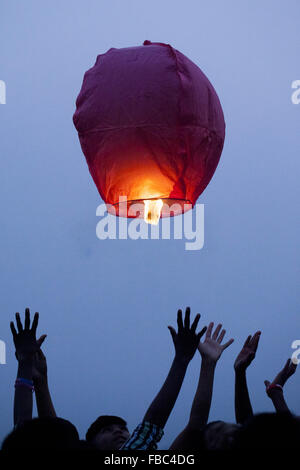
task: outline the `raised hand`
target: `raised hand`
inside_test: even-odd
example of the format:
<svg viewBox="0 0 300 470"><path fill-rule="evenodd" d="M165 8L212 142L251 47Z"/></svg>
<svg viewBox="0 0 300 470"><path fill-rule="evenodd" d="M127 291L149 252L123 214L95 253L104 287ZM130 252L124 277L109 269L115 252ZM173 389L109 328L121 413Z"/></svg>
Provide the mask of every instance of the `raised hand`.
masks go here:
<svg viewBox="0 0 300 470"><path fill-rule="evenodd" d="M25 308L25 316L24 329L20 318L20 314L16 312L16 321L17 331L13 322L10 323L10 326L13 337L14 344L16 349L16 356L18 361L33 360L34 357L39 348L36 338L36 331L38 324L39 313L35 313L31 328L30 327L30 312L29 308Z"/></svg>
<svg viewBox="0 0 300 470"><path fill-rule="evenodd" d="M249 335L244 344L234 363L234 368L236 372L244 372L251 363L255 357L261 333L259 330L253 336Z"/></svg>
<svg viewBox="0 0 300 470"><path fill-rule="evenodd" d="M270 381L266 380L264 381L266 388L267 393L269 388L272 385L279 385L283 387L287 381L295 372L297 368L297 365L293 363L291 359L288 359L285 365L282 370L278 373L272 382L272 384Z"/></svg>
<svg viewBox="0 0 300 470"><path fill-rule="evenodd" d="M216 363L220 357L223 351L227 348L233 343L234 339L231 339L224 344L221 344L225 336L226 330L222 329L222 324L218 324L214 332L213 331L214 324L215 323L211 322L207 329L205 338L203 342L199 341L198 349L203 359L211 362Z"/></svg>
<svg viewBox="0 0 300 470"><path fill-rule="evenodd" d="M177 318L178 332L172 327L168 326L172 337L175 349L175 354L177 358L185 359L189 361L192 359L195 353L201 337L202 337L206 330L206 326L199 332L201 333L196 333L196 329L200 318L200 314L197 314L191 326L190 325L190 307L186 308L184 323L182 317L182 310L178 310Z"/></svg>
<svg viewBox="0 0 300 470"><path fill-rule="evenodd" d="M175 349L175 355L170 370L164 383L159 392L150 405L143 419L162 428L164 427L171 413L177 399L179 393L190 361L194 355L201 337L206 330L206 326L200 333L196 334L196 330L200 317L198 313L190 327L190 307L186 308L184 323L182 319L182 311L178 310L177 316L178 332L172 327L168 326L171 334ZM151 443L151 439L149 439L149 444Z"/></svg>

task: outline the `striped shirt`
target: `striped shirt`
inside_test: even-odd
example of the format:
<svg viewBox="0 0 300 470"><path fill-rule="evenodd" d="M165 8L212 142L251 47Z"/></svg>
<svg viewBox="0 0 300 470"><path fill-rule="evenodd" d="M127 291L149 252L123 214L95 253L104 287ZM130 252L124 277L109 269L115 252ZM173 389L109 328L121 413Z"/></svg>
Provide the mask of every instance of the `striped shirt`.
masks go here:
<svg viewBox="0 0 300 470"><path fill-rule="evenodd" d="M157 450L157 444L161 439L164 433L162 428L150 422L145 421L139 424L130 437L120 449L121 450Z"/></svg>

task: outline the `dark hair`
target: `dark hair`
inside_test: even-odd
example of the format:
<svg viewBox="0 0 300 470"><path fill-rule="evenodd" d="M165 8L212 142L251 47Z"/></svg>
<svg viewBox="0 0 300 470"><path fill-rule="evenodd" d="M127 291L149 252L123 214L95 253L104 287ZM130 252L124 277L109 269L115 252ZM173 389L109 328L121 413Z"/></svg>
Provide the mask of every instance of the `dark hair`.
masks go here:
<svg viewBox="0 0 300 470"><path fill-rule="evenodd" d="M86 434L86 440L87 442L91 442L98 433L99 433L102 428L113 424L119 424L124 426L128 426L127 425L126 421L121 418L117 416L102 415L97 418L91 425L88 430Z"/></svg>
<svg viewBox="0 0 300 470"><path fill-rule="evenodd" d="M61 418L37 418L25 422L14 429L5 439L2 445L2 451L11 450L24 449L28 450L37 449L55 449L59 450L68 449L73 449L77 448L79 441L79 436L77 430L73 424L68 421Z"/></svg>
<svg viewBox="0 0 300 470"><path fill-rule="evenodd" d="M286 448L293 449L297 449L300 437L300 424L299 420L289 413L261 413L253 416L240 430L236 435L235 448L240 449L281 449Z"/></svg>

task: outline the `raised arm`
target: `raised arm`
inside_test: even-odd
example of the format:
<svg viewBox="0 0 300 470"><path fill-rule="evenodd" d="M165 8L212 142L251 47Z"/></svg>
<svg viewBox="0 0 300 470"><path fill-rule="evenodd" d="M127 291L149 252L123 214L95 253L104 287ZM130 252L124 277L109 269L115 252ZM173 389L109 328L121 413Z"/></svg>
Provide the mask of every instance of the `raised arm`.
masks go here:
<svg viewBox="0 0 300 470"><path fill-rule="evenodd" d="M14 426L21 425L24 421L32 419L32 411L33 401L32 397L33 387L33 368L34 356L38 349L38 345L36 339L36 331L38 323L38 313L35 313L31 328L30 327L30 312L28 308L25 309L25 316L24 329L18 312L16 315L16 328L12 321L10 325L16 350L16 357L18 361L18 367L17 378L15 384L14 409Z"/></svg>
<svg viewBox="0 0 300 470"><path fill-rule="evenodd" d="M178 310L177 320L178 328L177 332L173 327L169 326L169 328L175 348L175 355L168 375L162 387L148 409L141 424L135 430L129 439L120 450L155 450L160 439L163 433L163 429L169 417L174 406L182 385L188 365L195 353L201 337L207 331L205 326L200 333L195 333L200 317L198 313L190 327L190 308L188 307L185 313L184 324L182 318L182 311Z"/></svg>
<svg viewBox="0 0 300 470"><path fill-rule="evenodd" d="M298 364L294 364L291 359L288 359L285 365L281 371L277 374L275 378L272 382L265 380L266 392L269 397L272 401L276 411L279 412L286 412L291 413L286 403L284 396L283 388L287 380L295 373Z"/></svg>
<svg viewBox="0 0 300 470"><path fill-rule="evenodd" d="M178 332L171 326L168 327L171 334L175 349L175 355L168 375L160 391L153 401L145 414L144 421L152 422L162 428L164 427L169 417L174 406L182 385L185 375L188 366L195 353L201 337L207 331L205 326L200 333L196 334L196 330L200 317L198 313L190 327L190 307L186 309L184 324L182 318L182 312L180 309L177 316Z"/></svg>
<svg viewBox="0 0 300 470"><path fill-rule="evenodd" d="M48 384L47 363L46 358L44 354L40 348L46 337L46 335L42 335L37 341L39 348L35 355L33 367L33 380L35 392L37 408L39 417L56 417L56 414L51 397Z"/></svg>
<svg viewBox="0 0 300 470"><path fill-rule="evenodd" d="M214 375L216 365L224 350L230 346L234 340L232 338L224 344L222 343L226 332L220 323L213 332L214 323L210 323L207 330L205 340L199 342L198 349L202 358L199 381L195 396L192 405L189 421L186 427L180 435L175 440L169 449L185 451L199 448L199 443L200 435L204 427L207 423L212 399Z"/></svg>
<svg viewBox="0 0 300 470"><path fill-rule="evenodd" d="M234 363L235 377L235 409L236 421L239 425L244 423L253 416L253 412L248 390L246 375L246 370L249 366L255 357L261 333L259 330L253 336L249 335L243 346Z"/></svg>

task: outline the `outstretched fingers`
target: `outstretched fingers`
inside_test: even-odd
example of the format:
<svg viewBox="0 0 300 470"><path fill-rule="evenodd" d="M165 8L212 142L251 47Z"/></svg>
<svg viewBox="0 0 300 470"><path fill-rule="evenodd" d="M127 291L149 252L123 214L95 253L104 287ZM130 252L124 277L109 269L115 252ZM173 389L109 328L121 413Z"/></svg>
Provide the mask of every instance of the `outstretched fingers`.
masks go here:
<svg viewBox="0 0 300 470"><path fill-rule="evenodd" d="M37 311L34 316L34 319L33 320L31 329L34 334L35 334L37 329L39 317L39 313Z"/></svg>
<svg viewBox="0 0 300 470"><path fill-rule="evenodd" d="M297 368L297 364L295 363L291 360L290 361L289 372L290 370L289 374L292 375L294 374Z"/></svg>
<svg viewBox="0 0 300 470"><path fill-rule="evenodd" d="M206 325L205 327L203 327L201 331L198 333L197 338L198 342L200 342L200 340L206 331L207 329Z"/></svg>
<svg viewBox="0 0 300 470"><path fill-rule="evenodd" d="M220 334L218 338L217 337L217 341L220 345L222 341L223 340L226 333L226 331L227 330L223 329Z"/></svg>
<svg viewBox="0 0 300 470"><path fill-rule="evenodd" d="M199 313L198 313L195 318L191 326L191 332L194 333L195 333L196 329L198 325L199 320L201 316Z"/></svg>
<svg viewBox="0 0 300 470"><path fill-rule="evenodd" d="M233 338L228 341L223 345L221 344L225 336L226 332L225 328L221 330L222 326L222 324L218 324L212 337L222 348L222 350L224 350L232 344L234 340Z"/></svg>
<svg viewBox="0 0 300 470"><path fill-rule="evenodd" d="M45 333L44 335L43 335L38 339L37 340L38 347L40 348L42 344L45 340L47 336Z"/></svg>
<svg viewBox="0 0 300 470"><path fill-rule="evenodd" d="M257 331L250 340L248 346L255 352L257 351L258 345L260 339L261 333L261 331Z"/></svg>
<svg viewBox="0 0 300 470"><path fill-rule="evenodd" d="M207 328L206 334L206 338L211 338L212 331L214 326L214 322L210 322Z"/></svg>
<svg viewBox="0 0 300 470"><path fill-rule="evenodd" d="M218 324L212 336L213 341L214 340L218 340L217 339L222 327L222 324Z"/></svg>
<svg viewBox="0 0 300 470"><path fill-rule="evenodd" d="M15 340L17 336L17 332L16 330L13 322L10 322L10 327L12 334L14 340Z"/></svg>
<svg viewBox="0 0 300 470"><path fill-rule="evenodd" d="M222 344L222 349L223 351L231 345L234 341L234 339L232 338L228 341L223 345Z"/></svg>
<svg viewBox="0 0 300 470"><path fill-rule="evenodd" d="M184 327L187 329L191 328L190 327L190 307L187 307L185 312Z"/></svg>
<svg viewBox="0 0 300 470"><path fill-rule="evenodd" d="M182 311L180 308L177 313L177 319L178 331L182 329L183 329Z"/></svg>
<svg viewBox="0 0 300 470"><path fill-rule="evenodd" d="M288 376L289 377L294 374L295 370L296 372L297 365L289 358L286 363L283 369L284 371Z"/></svg>
<svg viewBox="0 0 300 470"><path fill-rule="evenodd" d="M30 310L31 309L27 308L25 310L25 317L24 328L25 330L29 330L30 326Z"/></svg>
<svg viewBox="0 0 300 470"><path fill-rule="evenodd" d="M19 312L18 311L15 315L17 328L19 334L22 330L23 332L23 327L21 321Z"/></svg>
<svg viewBox="0 0 300 470"><path fill-rule="evenodd" d="M247 347L249 344L251 340L252 336L250 335L249 335L246 340L243 346L243 348Z"/></svg>

